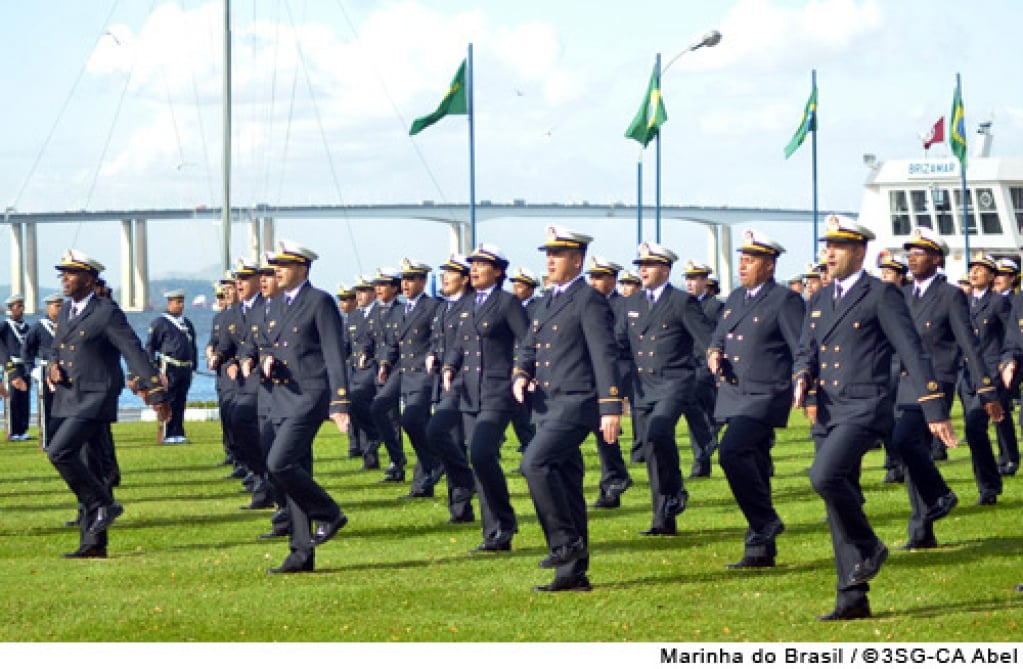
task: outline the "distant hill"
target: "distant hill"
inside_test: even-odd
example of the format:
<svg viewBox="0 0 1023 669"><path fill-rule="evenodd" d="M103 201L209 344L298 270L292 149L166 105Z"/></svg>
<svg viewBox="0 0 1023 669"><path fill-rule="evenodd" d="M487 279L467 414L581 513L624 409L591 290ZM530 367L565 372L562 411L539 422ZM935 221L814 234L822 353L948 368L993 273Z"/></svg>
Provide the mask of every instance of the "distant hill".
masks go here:
<svg viewBox="0 0 1023 669"><path fill-rule="evenodd" d="M207 304L212 304L214 300L213 280L203 280L191 278L162 278L150 280L150 310L161 311L167 304L162 295L166 291L177 289L184 290L186 294L186 309L190 306L194 298L200 294L206 297ZM59 286L44 286L40 285L38 295L40 302L47 296L53 293L63 291ZM10 285L0 284L0 300L4 300L11 295ZM115 298L120 299L120 289L115 283L113 286Z"/></svg>

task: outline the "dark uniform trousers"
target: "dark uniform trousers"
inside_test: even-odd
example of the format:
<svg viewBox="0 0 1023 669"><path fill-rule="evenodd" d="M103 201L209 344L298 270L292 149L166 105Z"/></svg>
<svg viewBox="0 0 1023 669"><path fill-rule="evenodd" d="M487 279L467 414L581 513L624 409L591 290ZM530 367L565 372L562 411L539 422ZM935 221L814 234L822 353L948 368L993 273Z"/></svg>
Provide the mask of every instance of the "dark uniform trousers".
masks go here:
<svg viewBox="0 0 1023 669"><path fill-rule="evenodd" d="M473 306L460 311L452 345L445 353L444 368L459 373L461 380L461 407L464 432L468 441L469 459L474 474L482 518L482 530L485 540L516 533L518 526L500 459L500 451L508 425L518 407L511 392L511 380L516 343L526 336L529 327L525 310L517 299L497 286L492 288L488 294L475 293Z"/></svg>
<svg viewBox="0 0 1023 669"><path fill-rule="evenodd" d="M942 278L936 277L921 298L914 297L914 286L910 284L901 290L925 351L930 352L938 382L929 391L936 397L940 392L946 414L951 409L960 365L965 362L969 378L981 381L975 384L980 401L997 401L997 393L985 365L977 337L970 322L967 299L959 288L948 285ZM904 375L899 387L896 423L892 440L906 468L906 485L912 510L907 530L909 542L935 542L933 523L925 519L927 510L951 491L930 456L933 439L914 390L906 384Z"/></svg>
<svg viewBox="0 0 1023 669"><path fill-rule="evenodd" d="M468 461L466 437L461 410L462 379L458 370L454 370L450 391L445 391L439 380L435 387L433 411L427 429L427 437L445 473L448 489L448 507L451 521L468 522L475 519L472 503L475 487L474 475ZM457 346L457 332L460 315L472 309L474 298L473 292L469 291L456 301L444 301L437 306L434 316L433 335L434 339L433 348L438 364L442 364L448 350Z"/></svg>
<svg viewBox="0 0 1023 669"><path fill-rule="evenodd" d="M848 585L852 569L879 548L880 543L863 510L864 499L859 482L863 455L889 431L893 422L889 385L892 352L897 352L909 376L901 391L913 390L928 422L948 418L929 357L925 353L902 294L896 287L863 273L836 304L829 290L816 293L809 301L798 354L794 364L794 378L807 382L807 405L816 406L817 415L811 431L815 441L815 459L810 471L811 485L824 502L832 537L837 581L837 609L844 609L865 603L869 584Z"/></svg>
<svg viewBox="0 0 1023 669"><path fill-rule="evenodd" d="M168 390L171 407L171 417L168 421L165 428L165 437L184 437L184 415L187 402L187 395L191 384L193 370L189 367L168 366L165 372L168 382Z"/></svg>
<svg viewBox="0 0 1023 669"><path fill-rule="evenodd" d="M601 466L601 476L599 487L602 497L613 493L614 489L620 494L631 480L623 457L619 440L607 442L599 430L595 430L594 436L596 443L598 456ZM620 380L625 378L632 366L627 342L621 342L616 363ZM616 328L625 315L623 311L625 300L616 290L607 298L615 319ZM620 390L624 396L628 396L625 382L623 381Z"/></svg>
<svg viewBox="0 0 1023 669"><path fill-rule="evenodd" d="M605 297L577 277L557 296L552 292L539 311L517 352L515 375L534 379L534 414L537 420L537 432L524 454L521 466L548 546L552 551L570 545L580 539L588 544L586 505L583 493L584 465L580 447L585 439L599 424L601 415L620 415L621 408L613 314ZM589 565L589 556L564 563L555 569L557 578L584 575Z"/></svg>
<svg viewBox="0 0 1023 669"><path fill-rule="evenodd" d="M406 459L403 448L400 418L400 383L392 383L389 377L382 385L377 378L378 369L374 368L373 373L375 393L370 405L370 414L380 440L387 451L391 466L402 469L406 466ZM369 316L371 334L362 350L353 349L354 354L363 356L367 362L374 361L378 363L383 359L388 340L401 321L402 312L398 301L393 301L388 306L377 302L373 307Z"/></svg>
<svg viewBox="0 0 1023 669"><path fill-rule="evenodd" d="M57 385L53 405L53 434L46 455L77 498L81 513L82 546L106 545L106 534L90 535L85 531L94 521L99 508L114 503L111 488L117 477L112 438L108 439L110 422L116 420L117 399L124 382L120 361L123 356L130 371L137 376L139 389L156 391L150 396L155 403L167 399L154 368L122 311L110 299L92 296L82 313L72 320L70 302L62 306L49 363L60 368L65 380Z"/></svg>
<svg viewBox="0 0 1023 669"><path fill-rule="evenodd" d="M430 351L435 303L429 296L419 295L412 311L401 312L409 307L392 306L392 327L386 330L383 345L378 351L378 362L387 368L388 377L373 402L371 409L379 434L391 454L401 452L400 429L407 434L417 459L411 487L412 493L430 492L443 474L443 469L428 440L427 427L430 415L435 377L425 370L425 357ZM398 426L393 423L395 406L399 409Z"/></svg>
<svg viewBox="0 0 1023 669"><path fill-rule="evenodd" d="M696 299L667 283L655 304L650 305L645 291L636 293L625 299L626 318L619 323L618 341L627 338L636 373L636 400L633 414L640 422L651 491L653 514L652 527L674 530L675 516L684 509L688 495L684 487L675 432L676 426L687 406L693 402L695 379L694 345L706 350L714 329ZM705 416L706 426L710 432L710 422Z"/></svg>
<svg viewBox="0 0 1023 669"><path fill-rule="evenodd" d="M368 468L378 467L379 435L371 411L372 402L376 391L376 369L375 360L362 360L362 353L372 346L368 342L372 335L369 317L361 308L350 313L347 322L348 334L351 411L351 434L358 450L362 454L364 465Z"/></svg>
<svg viewBox="0 0 1023 669"><path fill-rule="evenodd" d="M334 406L348 411L347 364L344 353L344 329L334 299L325 292L304 283L289 306L284 295L272 300L267 319L267 338L260 348L260 360L271 354L275 360L272 372L271 413L274 434L267 458L267 466L274 485L286 497L291 521L290 554L284 563L288 566L311 569L315 567L315 552L311 544L311 521L334 521L341 513L339 506L313 477L313 440Z"/></svg>
<svg viewBox="0 0 1023 669"><path fill-rule="evenodd" d="M974 477L979 492L982 496L1002 494L1002 481L988 432L991 421L977 393L968 370L964 368L961 372L958 389L964 412L964 429L970 450ZM1008 300L989 290L982 298L971 297L970 319L979 342L986 366L992 373L999 368L1005 337L1013 325L1009 322L1011 306ZM1011 426L1011 395L999 380L995 379L999 401ZM1002 427L996 423L996 430Z"/></svg>
<svg viewBox="0 0 1023 669"><path fill-rule="evenodd" d="M720 444L719 461L735 499L748 522L745 543L745 556L774 558L776 554L775 537L782 527L771 497L771 449L775 428L787 426L792 398L792 365L798 349L804 314L803 299L769 278L760 288L753 300L747 300L745 287L735 291L729 296L708 350L721 353L720 381L714 417L728 424Z"/></svg>

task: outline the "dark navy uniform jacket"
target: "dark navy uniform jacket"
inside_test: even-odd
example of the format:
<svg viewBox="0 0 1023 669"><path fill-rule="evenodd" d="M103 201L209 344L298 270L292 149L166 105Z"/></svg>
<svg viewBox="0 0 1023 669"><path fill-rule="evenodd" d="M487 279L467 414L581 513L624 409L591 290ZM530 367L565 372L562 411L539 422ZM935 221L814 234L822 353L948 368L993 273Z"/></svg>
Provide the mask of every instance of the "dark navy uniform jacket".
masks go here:
<svg viewBox="0 0 1023 669"><path fill-rule="evenodd" d="M455 343L445 354L444 367L461 373L461 409L466 412L493 411L514 412L519 407L511 391L516 343L525 337L529 328L526 312L519 299L495 285L484 303L477 305L472 303L458 315Z"/></svg>
<svg viewBox="0 0 1023 669"><path fill-rule="evenodd" d="M577 279L551 304L552 294L547 296L539 309L527 335L517 350L513 377L523 376L536 381L532 398L533 415L538 425L553 420L597 430L601 415L620 415L622 395L616 365L617 350L613 329L613 313L605 297L581 279Z"/></svg>
<svg viewBox="0 0 1023 669"><path fill-rule="evenodd" d="M948 415L944 399L931 362L931 357L915 328L903 295L897 287L864 273L835 306L832 289L823 289L814 294L808 302L793 379L805 378L808 386L807 404L817 406L817 418L812 428L813 435L822 436L836 425L854 425L871 429L880 434L887 434L893 426L894 408L891 400L889 383L892 354L897 352L908 375L908 383L899 384L915 392L914 400L922 409L928 422L946 419Z"/></svg>
<svg viewBox="0 0 1023 669"><path fill-rule="evenodd" d="M176 365L169 361L167 366L186 367L191 371L197 370L197 349L195 329L190 320L184 317L180 318L184 327L180 327L164 316L160 316L151 322L145 348L147 352L158 367L160 366L160 356L167 356L178 362L190 363L186 365Z"/></svg>
<svg viewBox="0 0 1023 669"><path fill-rule="evenodd" d="M119 360L123 357L140 390L155 390L150 396L150 402L157 403L167 399L157 371L121 309L111 299L93 296L89 300L83 312L73 319L69 319L72 302L66 302L59 313L49 364L59 366L63 374L63 381L56 386L52 407L52 416L97 420L103 422L116 422L119 392L124 386L124 374Z"/></svg>
<svg viewBox="0 0 1023 669"><path fill-rule="evenodd" d="M23 376L22 348L24 339L27 335L29 326L25 321L16 322L8 320L0 321L0 368L15 376Z"/></svg>
<svg viewBox="0 0 1023 669"><path fill-rule="evenodd" d="M694 345L703 351L708 347L714 327L705 316L698 301L692 296L667 283L656 303L650 308L645 291L639 291L625 299L626 318L619 328L618 342L627 341L636 373L636 406L648 406L664 398L692 395L697 361L694 352Z"/></svg>
<svg viewBox="0 0 1023 669"><path fill-rule="evenodd" d="M728 298L712 338L708 353L721 352L723 357L719 374L715 418L721 421L738 415L753 418L775 427L786 427L792 401L792 366L797 353L804 316L804 302L801 296L769 279L762 286L754 298L746 302L746 288L735 289Z"/></svg>
<svg viewBox="0 0 1023 669"><path fill-rule="evenodd" d="M953 387L958 378L960 367L963 363L971 383L983 403L998 401L993 377L984 361L977 336L971 323L967 299L960 288L948 284L944 279L936 277L920 299L913 297L913 283L902 288L913 322L925 348L931 355L937 380ZM897 402L901 405L913 403L918 396L910 386L903 390L904 384L900 382Z"/></svg>
<svg viewBox="0 0 1023 669"><path fill-rule="evenodd" d="M216 348L222 359L221 369L233 364L240 365L246 357L253 357L255 343L259 335L260 329L265 320L266 308L262 294L255 297L247 313L243 313L243 302L236 303L226 310L220 326L220 331ZM258 393L259 375L250 375L247 379L239 371L233 383L238 394L252 401ZM226 383L231 383L230 379L225 375Z"/></svg>
<svg viewBox="0 0 1023 669"><path fill-rule="evenodd" d="M38 357L44 364L48 360L55 330L56 324L48 319L44 318L31 326L22 344L21 355L25 375L30 375Z"/></svg>
<svg viewBox="0 0 1023 669"><path fill-rule="evenodd" d="M441 369L448 353L458 347L457 335L460 320L470 315L474 305L475 294L470 288L459 299L452 302L448 300L439 300L434 316L433 331L433 354L435 358L435 366ZM461 368L453 369L451 393L461 396ZM438 383L435 390L434 400L439 401L442 396L448 396L438 376Z"/></svg>
<svg viewBox="0 0 1023 669"><path fill-rule="evenodd" d="M400 388L402 393L423 392L431 392L435 376L426 370L426 359L433 350L433 317L437 302L425 293L418 296L411 312L404 314L405 304L394 303L391 311L397 311L397 316L391 319L392 327L387 330L383 349L378 351L378 363L388 368L389 375L400 373Z"/></svg>
<svg viewBox="0 0 1023 669"><path fill-rule="evenodd" d="M325 420L329 414L349 412L347 368L344 352L344 331L341 317L332 296L306 282L301 287L289 306L283 293L272 300L266 323L266 341L260 348L260 368L269 354L275 359L270 380L272 387L271 418L275 420L300 417L320 417Z"/></svg>
<svg viewBox="0 0 1023 669"><path fill-rule="evenodd" d="M971 323L980 347L980 354L988 371L994 375L999 368L1003 353L1006 349L1006 337L1012 325L1010 321L1011 307L1009 299L989 289L981 298L968 297ZM968 366L964 367L961 391L965 394L964 403L968 403L966 398L970 399L971 409L974 404L979 405L976 401L976 385L971 378ZM994 383L997 388L1001 388L1000 380L995 378Z"/></svg>

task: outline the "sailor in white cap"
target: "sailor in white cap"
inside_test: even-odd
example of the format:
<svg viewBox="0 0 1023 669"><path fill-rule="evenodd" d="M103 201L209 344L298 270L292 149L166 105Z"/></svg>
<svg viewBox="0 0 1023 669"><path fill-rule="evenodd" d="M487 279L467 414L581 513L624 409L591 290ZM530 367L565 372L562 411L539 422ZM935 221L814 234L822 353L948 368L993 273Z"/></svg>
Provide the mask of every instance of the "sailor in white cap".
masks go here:
<svg viewBox="0 0 1023 669"><path fill-rule="evenodd" d="M837 582L835 609L819 618L826 622L871 617L867 584L878 572L889 554L886 546L877 536L864 512L859 478L862 457L891 429L894 417L888 389L892 350L897 353L906 372L899 387L899 402L904 414L915 413L916 425L904 424L927 442L932 432L951 445L957 443L945 399L929 355L925 353L905 296L895 287L867 274L863 267L868 242L875 237L867 227L844 217L828 217L822 241L826 242L826 260L833 285L816 293L807 305L808 316L802 329L800 351L794 366L794 406L806 406L815 443L815 457L810 473L812 486L825 502L834 547ZM925 515L934 520L950 512L954 497L941 494L943 483L939 476L923 482L932 495ZM899 449L909 471L927 474L918 463L931 464L925 446L911 450ZM928 284L935 300L948 300L944 284ZM959 289L950 288L964 305L966 300ZM925 276L933 280L934 261Z"/></svg>
<svg viewBox="0 0 1023 669"><path fill-rule="evenodd" d="M45 378L54 389L52 408L52 434L46 451L51 462L74 493L83 511L80 524L80 544L77 550L64 555L69 558L103 558L107 556L107 529L124 511L114 499L110 482L97 477L98 471L92 466L96 453L86 445L101 439L101 433L116 419L117 396L123 387L122 357L134 376L132 386L155 411L159 421L168 420L170 413L169 401L160 377L122 311L113 300L95 295L95 286L102 264L77 251L68 250L55 267L60 272L64 296L70 299L60 309Z"/></svg>
<svg viewBox="0 0 1023 669"><path fill-rule="evenodd" d="M371 413L371 405L376 392L376 366L360 361L359 352L372 347L371 339L372 335L370 314L374 307L375 294L373 277L365 274L358 274L353 284L356 308L349 313L346 325L348 336L346 341L349 355L349 379L351 406L351 424L349 456L362 457L364 470L379 469L378 451L380 443L379 434Z"/></svg>
<svg viewBox="0 0 1023 669"><path fill-rule="evenodd" d="M315 547L332 539L348 520L335 501L312 477L312 443L323 421L331 418L341 433L347 433L349 421L348 379L344 348L344 332L339 313L330 294L311 285L309 278L311 264L319 257L309 249L287 240L280 240L269 261L274 267L280 295L272 300L267 316L266 331L258 351L260 374L271 386L270 418L275 429L267 458L267 466L276 490L286 496L291 519L290 554L278 568L270 569L271 573L311 572L315 565ZM310 521L317 525L310 533Z"/></svg>
<svg viewBox="0 0 1023 669"><path fill-rule="evenodd" d="M642 282L638 275L628 270L623 270L619 275L618 280L620 291L623 297L629 297L641 288Z"/></svg>
<svg viewBox="0 0 1023 669"><path fill-rule="evenodd" d="M1019 265L1013 258L1003 257L997 260L996 274L992 289L1003 296L1011 298L1015 290L1019 283Z"/></svg>
<svg viewBox="0 0 1023 669"><path fill-rule="evenodd" d="M598 497L591 506L604 509L619 508L621 504L620 497L633 483L626 466L618 439L607 443L598 429L595 433L598 456L601 466L601 476L598 487ZM623 269L621 265L603 257L593 255L590 259L587 269L590 285L607 299L615 318L615 327L624 326L625 313L624 306L625 300L617 291L617 275ZM616 359L622 396L630 397L632 392L631 375L632 362L627 345L623 342L618 345L618 355Z"/></svg>
<svg viewBox="0 0 1023 669"><path fill-rule="evenodd" d="M5 320L0 322L0 362L4 375L4 385L2 389L6 396L5 401L7 405L7 437L9 441L25 441L31 439L28 433L30 414L30 395L31 377L25 373L22 355L22 347L30 326L24 320L24 297L19 294L8 296L5 302L8 314Z"/></svg>
<svg viewBox="0 0 1023 669"><path fill-rule="evenodd" d="M714 420L714 408L716 397L716 387L715 380L706 363L705 350L696 346L693 353L696 358L696 396L699 403L686 410L685 414L691 435L702 436L706 440L703 444L697 439L691 439L694 457L690 478L705 478L711 475L712 465L711 458L717 446L716 439L712 441L709 434L703 433L701 426L709 422L712 426L715 438L721 427ZM709 265L688 260L683 270L686 291L698 301L705 315L714 327L717 324L725 304L712 293L709 282L712 271ZM703 413L698 417L697 412Z"/></svg>
<svg viewBox="0 0 1023 669"><path fill-rule="evenodd" d="M518 267L510 273L511 290L525 308L528 322L532 324L542 300L536 290L540 287L540 278L533 270L523 267ZM532 421L531 398L527 396L526 401L518 406L512 419L512 426L518 442L517 453L523 453L535 434L535 426ZM516 469L516 473L521 473L521 469Z"/></svg>
<svg viewBox="0 0 1023 669"><path fill-rule="evenodd" d="M584 465L580 446L589 434L599 426L605 440L612 443L618 436L622 403L616 360L618 354L613 330L614 316L606 300L583 280L585 254L592 237L552 225L540 250L546 252L550 290L543 307L518 350L512 393L520 403L531 389L537 432L523 456L521 469L526 478L550 554L540 562L540 567L556 569L553 582L535 587L540 591L584 591L592 589L586 574L589 562L587 516L583 487Z"/></svg>
<svg viewBox="0 0 1023 669"><path fill-rule="evenodd" d="M400 264L400 282L404 303L400 308L401 316L396 320L384 347L377 351L378 381L382 386L373 402L372 410L381 440L390 453L402 452L402 443L398 426L405 432L417 457L408 498L426 498L434 496L434 486L443 474L443 468L427 437L427 425L431 409L435 370L426 368L427 357L432 353L433 319L436 302L425 291L428 275L433 269L428 265L412 258L403 258ZM393 411L396 404L400 407L399 425L392 423Z"/></svg>
<svg viewBox="0 0 1023 669"><path fill-rule="evenodd" d="M1011 300L993 291L992 285L997 269L997 260L990 254L971 259L968 266L972 290L968 299L970 324L977 337L986 367L993 372L1001 367L1002 352L1006 347L1005 339L1010 329L1019 327L1011 322ZM1002 474L996 461L989 434L990 419L976 391L977 384L973 383L970 375L964 372L960 377L957 389L964 411L964 429L971 456L973 473L979 494L977 505L994 505L1002 491ZM1018 452L1018 445L1012 413L1012 392L1002 384L995 383L997 395L1005 417L995 425L1000 441L1004 439L1012 444L1012 448Z"/></svg>
<svg viewBox="0 0 1023 669"><path fill-rule="evenodd" d="M747 522L742 559L727 566L736 569L774 567L777 552L776 538L785 528L773 504L771 493L771 450L776 429L786 427L791 406L793 361L797 353L804 314L804 301L800 295L775 282L777 257L783 252L782 247L757 231L745 232L740 248L739 269L740 286L729 296L707 352L709 368L719 379L714 417L728 425L720 441L719 462L735 499Z"/></svg>
<svg viewBox="0 0 1023 669"><path fill-rule="evenodd" d="M383 396L379 395L385 385L379 381L379 363L403 316L403 310L397 299L401 286L401 276L398 269L390 267L377 268L372 280L376 300L368 315L369 336L362 338L352 346L360 369L372 368L374 377L374 397L371 401L371 415L378 434L377 440L368 445L374 449L369 457L374 462L380 462L376 452L382 442L387 451L390 462L386 469L382 483L398 483L404 481L406 459L400 441L396 446L392 438L384 439L383 434L397 434L400 427L398 396L393 393ZM372 407L378 396L387 401L387 422L381 426L376 417L381 414L381 406ZM364 452L364 463L368 456Z"/></svg>
<svg viewBox="0 0 1023 669"><path fill-rule="evenodd" d="M652 516L650 528L640 533L649 536L677 534L676 517L684 511L688 497L681 472L676 437L676 424L687 410L693 448L709 454L716 445L716 438L709 417L698 408L695 400L696 368L695 346L705 351L714 328L694 297L672 285L670 279L672 267L679 257L670 249L658 243L642 242L635 261L644 289L627 299L625 327L636 372L636 392L633 420L639 422L639 433L645 448L645 459L651 484Z"/></svg>
<svg viewBox="0 0 1023 669"><path fill-rule="evenodd" d="M163 425L163 444L187 443L184 428L184 415L188 391L198 363L195 327L184 314L185 294L183 290L175 289L163 293L167 303L166 311L150 323L145 348L156 366L161 370L163 384L167 387L170 398L172 412L169 421Z"/></svg>
<svg viewBox="0 0 1023 669"><path fill-rule="evenodd" d="M453 369L448 383L438 382L432 416L428 425L428 437L444 468L447 481L449 522L455 524L475 522L476 518L472 504L475 488L474 474L468 462L466 437L461 409L461 398L463 394L462 369ZM471 315L474 305L474 294L470 281L471 263L465 255L451 254L446 261L440 264L442 300L435 310L432 328L435 335L434 355L427 360L429 368L440 368L448 350L452 350L463 344L458 335L459 321Z"/></svg>
<svg viewBox="0 0 1023 669"><path fill-rule="evenodd" d="M222 432L222 442L225 454L222 466L234 465L235 469L230 476L236 478L244 477L246 473L235 455L233 442L228 421L231 402L233 398L234 388L233 380L228 377L220 365L220 360L216 354L216 348L223 333L227 332L226 320L230 317L227 310L237 302L237 292L233 272L228 268L214 285L217 307L217 312L212 319L210 337L206 344L204 352L208 369L216 374L215 385Z"/></svg>
<svg viewBox="0 0 1023 669"><path fill-rule="evenodd" d="M36 383L40 383L42 402L40 407L42 431L40 441L44 449L51 433L50 426L53 391L47 384L41 382L41 374L45 370L48 360L44 356L49 354L55 330L57 317L65 299L61 293L53 293L44 298L45 311L43 317L29 328L22 346L22 356L25 375L32 378Z"/></svg>

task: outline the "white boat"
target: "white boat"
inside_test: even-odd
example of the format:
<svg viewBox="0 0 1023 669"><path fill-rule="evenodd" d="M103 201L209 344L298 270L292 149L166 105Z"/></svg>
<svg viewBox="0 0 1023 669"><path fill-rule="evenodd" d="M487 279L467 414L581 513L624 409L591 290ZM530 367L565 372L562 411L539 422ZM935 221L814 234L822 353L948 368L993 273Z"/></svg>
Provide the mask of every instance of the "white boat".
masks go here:
<svg viewBox="0 0 1023 669"><path fill-rule="evenodd" d="M864 161L869 170L858 221L870 228L877 237L875 251L887 250L897 255L904 254L903 245L915 227L926 227L937 231L949 245L945 271L949 277L959 277L966 272L966 236L964 232L961 169L957 157L905 159L878 161L874 155L864 155ZM1023 237L1023 158L991 157L991 122L980 123L974 142L975 151L967 160L967 213L970 257L989 253L997 258L1010 257L1019 263Z"/></svg>
<svg viewBox="0 0 1023 669"><path fill-rule="evenodd" d="M206 296L202 294L199 294L192 300L191 305L194 308L207 308L208 304Z"/></svg>

